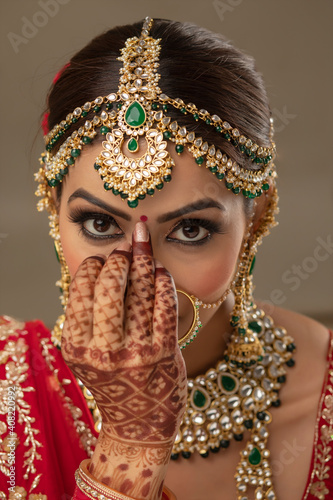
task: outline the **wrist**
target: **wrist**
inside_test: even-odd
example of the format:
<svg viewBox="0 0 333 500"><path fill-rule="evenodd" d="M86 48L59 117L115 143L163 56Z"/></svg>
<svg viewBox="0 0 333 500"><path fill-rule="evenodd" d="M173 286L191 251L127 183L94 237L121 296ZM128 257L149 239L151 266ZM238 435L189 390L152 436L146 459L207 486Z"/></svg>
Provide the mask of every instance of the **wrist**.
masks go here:
<svg viewBox="0 0 333 500"><path fill-rule="evenodd" d="M129 497L146 500L155 500L160 497L168 466L172 449L172 443L139 443L108 437L101 430L94 453L89 464L89 472L95 479L99 481L105 486L115 490Z"/></svg>
<svg viewBox="0 0 333 500"><path fill-rule="evenodd" d="M135 499L136 498L124 494L106 486L95 478L89 471L90 460L86 458L80 465L78 470L76 471L75 476L77 486L74 495L73 500L87 500L85 499L94 500L139 500L139 498ZM163 487L162 493L157 496L151 497L154 500L176 500L175 496L167 487Z"/></svg>

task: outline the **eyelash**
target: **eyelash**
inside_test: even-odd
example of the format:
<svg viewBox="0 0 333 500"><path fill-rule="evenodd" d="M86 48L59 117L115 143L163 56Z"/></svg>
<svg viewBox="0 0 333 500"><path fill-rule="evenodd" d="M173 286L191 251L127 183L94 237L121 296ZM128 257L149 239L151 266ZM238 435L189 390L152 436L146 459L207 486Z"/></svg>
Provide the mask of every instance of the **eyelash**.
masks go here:
<svg viewBox="0 0 333 500"><path fill-rule="evenodd" d="M79 208L72 211L72 212L68 217L69 221L80 226L80 231L89 241L93 240L97 241L115 239L124 236L119 234L113 235L97 236L93 234L84 227L84 222L91 220L101 220L113 224L116 228L121 229L113 217L101 212L91 212L83 210ZM178 239L167 237L167 241L185 246L198 246L203 245L212 239L213 234L225 234L220 224L208 219L197 219L189 218L187 219L182 219L175 224L169 233L170 234L184 227L191 226L198 226L207 230L208 232L207 236L197 241L183 241Z"/></svg>

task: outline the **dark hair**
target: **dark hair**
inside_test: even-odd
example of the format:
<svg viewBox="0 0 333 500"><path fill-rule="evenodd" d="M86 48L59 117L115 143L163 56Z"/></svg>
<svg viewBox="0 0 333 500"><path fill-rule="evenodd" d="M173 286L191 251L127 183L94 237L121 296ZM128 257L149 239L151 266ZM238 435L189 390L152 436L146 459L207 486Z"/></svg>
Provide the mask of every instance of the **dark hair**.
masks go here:
<svg viewBox="0 0 333 500"><path fill-rule="evenodd" d="M183 99L185 103L193 102L200 109L206 109L209 113L218 115L261 146L270 146L270 111L266 92L261 75L256 70L254 60L233 46L222 36L192 24L160 19L155 19L150 33L155 38L161 38L161 48L158 71L161 76L159 83L161 90L170 97ZM130 25L118 26L96 37L74 56L52 88L48 97L49 118L48 123L50 130L77 107L100 96L104 96L118 89L121 62L117 60L127 38L141 35L142 21ZM179 115L177 110L170 109L167 114L174 117L189 130L199 133L208 143L216 145L241 165L247 168L252 168L251 162L211 127L200 121L196 122L191 115ZM79 119L77 128L82 124Z"/></svg>

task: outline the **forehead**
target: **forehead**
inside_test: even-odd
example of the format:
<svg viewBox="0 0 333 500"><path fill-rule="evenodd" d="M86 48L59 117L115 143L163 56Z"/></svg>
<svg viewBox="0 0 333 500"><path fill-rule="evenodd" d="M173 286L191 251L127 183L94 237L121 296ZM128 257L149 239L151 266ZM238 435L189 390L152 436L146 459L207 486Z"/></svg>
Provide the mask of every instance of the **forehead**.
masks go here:
<svg viewBox="0 0 333 500"><path fill-rule="evenodd" d="M102 148L102 144L99 143L83 148L81 156L76 160L75 165L70 167L69 174L64 178L62 190L62 199L67 200L77 189L84 189L94 196L117 207L133 216L134 212L157 214L173 210L205 198L209 198L221 203L230 209L241 204L242 199L226 189L223 182L219 181L204 165L197 165L192 155L186 150L180 155L176 153L173 144L168 145L168 150L175 163L172 172L172 180L168 183L164 183L164 187L160 190L155 190L154 196L147 195L145 199L140 201L137 208L133 209L128 206L125 200L104 189L102 180L99 174L94 168L94 163Z"/></svg>

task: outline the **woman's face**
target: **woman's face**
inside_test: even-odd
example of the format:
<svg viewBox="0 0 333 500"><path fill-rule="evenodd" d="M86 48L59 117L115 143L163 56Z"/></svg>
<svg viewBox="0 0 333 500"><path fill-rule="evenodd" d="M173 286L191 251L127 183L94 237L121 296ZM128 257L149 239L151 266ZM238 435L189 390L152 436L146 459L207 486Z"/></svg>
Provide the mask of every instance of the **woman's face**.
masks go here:
<svg viewBox="0 0 333 500"><path fill-rule="evenodd" d="M169 151L175 162L170 183L165 183L163 188L152 197L148 196L134 209L130 208L124 200L108 191L104 191L103 182L93 165L101 149L100 143L83 148L81 155L64 180L59 210L59 223L61 240L64 254L71 276L73 276L84 258L98 254L108 255L123 241L132 242L132 234L136 223L144 219L151 236L153 255L173 276L176 287L197 297L204 302L215 302L223 295L233 278L246 227L246 220L242 196L237 196L225 188L224 184L203 166L198 166L191 155L187 151L178 156L170 144ZM185 332L192 319L192 308L188 300L181 295L179 302L179 330ZM204 309L200 315L204 324L214 313L215 309Z"/></svg>

